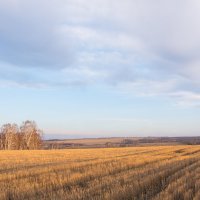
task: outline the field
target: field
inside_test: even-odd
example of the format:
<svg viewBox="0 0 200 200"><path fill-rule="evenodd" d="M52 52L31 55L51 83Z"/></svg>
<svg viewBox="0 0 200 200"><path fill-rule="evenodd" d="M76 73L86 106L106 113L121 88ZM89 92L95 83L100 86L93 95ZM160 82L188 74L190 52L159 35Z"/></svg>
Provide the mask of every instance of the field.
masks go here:
<svg viewBox="0 0 200 200"><path fill-rule="evenodd" d="M19 151L0 151L0 200L45 199L52 199L57 200L61 199L72 200L96 200L100 199L111 200L126 200L133 199L138 200L142 199L165 200L200 200L200 146L179 145L175 146L158 146L136 147L113 148L85 149L49 150Z"/></svg>
<svg viewBox="0 0 200 200"><path fill-rule="evenodd" d="M115 137L111 138L90 138L74 139L56 140L47 140L44 142L46 147L46 149L51 149L51 147L60 149L67 148L99 148L111 146L111 147L115 147L119 146L124 143L125 138L121 137ZM136 138L132 137L128 140L130 140L135 143L141 138L134 137Z"/></svg>
<svg viewBox="0 0 200 200"><path fill-rule="evenodd" d="M57 139L45 140L44 143L44 148L47 149L51 149L82 148L97 148L114 147L118 147L143 146L147 146L176 145L195 145L199 144L200 146L200 137L113 137L107 138L93 138L73 139Z"/></svg>

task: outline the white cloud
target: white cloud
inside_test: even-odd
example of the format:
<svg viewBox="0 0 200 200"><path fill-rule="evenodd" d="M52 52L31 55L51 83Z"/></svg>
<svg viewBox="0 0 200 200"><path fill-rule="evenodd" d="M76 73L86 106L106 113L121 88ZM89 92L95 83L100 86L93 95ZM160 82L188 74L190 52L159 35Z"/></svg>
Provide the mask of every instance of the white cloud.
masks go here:
<svg viewBox="0 0 200 200"><path fill-rule="evenodd" d="M170 96L176 99L176 100L178 104L179 105L184 107L187 106L185 107L192 106L199 107L200 105L200 93L198 93L187 91L176 91L178 92L170 93L169 96Z"/></svg>
<svg viewBox="0 0 200 200"><path fill-rule="evenodd" d="M182 102L194 102L195 106L200 101L199 98L193 98L200 94L199 86L200 58L199 60L200 46L200 11L199 13L200 4L198 0L186 1L177 1L133 0L116 1L112 0L82 0L41 1L9 0L7 1L0 1L0 61L8 63L13 66L8 68L4 67L0 67L0 84L9 82L25 85L45 85L54 86L64 85L95 84L100 83L115 86L121 90L140 95L165 95L179 100Z"/></svg>

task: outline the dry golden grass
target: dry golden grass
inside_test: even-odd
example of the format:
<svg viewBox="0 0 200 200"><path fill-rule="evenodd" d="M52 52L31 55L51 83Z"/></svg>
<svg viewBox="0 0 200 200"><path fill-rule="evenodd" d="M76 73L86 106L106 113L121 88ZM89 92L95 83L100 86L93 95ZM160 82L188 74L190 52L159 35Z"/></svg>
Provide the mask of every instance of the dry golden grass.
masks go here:
<svg viewBox="0 0 200 200"><path fill-rule="evenodd" d="M142 147L120 148L94 149L48 150L22 151L0 151L0 199L5 200L9 200L14 199L18 200L29 199L53 199L57 200L61 199L72 200L96 200L100 199L111 200L127 200L131 199L140 200L150 199L159 200L200 200L200 146L157 146L155 147Z"/></svg>

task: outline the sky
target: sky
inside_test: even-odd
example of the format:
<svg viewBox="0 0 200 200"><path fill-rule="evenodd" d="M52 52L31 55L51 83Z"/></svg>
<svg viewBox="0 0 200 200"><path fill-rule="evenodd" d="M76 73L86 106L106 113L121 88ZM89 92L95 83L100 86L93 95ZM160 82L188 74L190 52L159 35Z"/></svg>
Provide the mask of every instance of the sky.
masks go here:
<svg viewBox="0 0 200 200"><path fill-rule="evenodd" d="M1 118L0 125L7 123L15 123L19 124L26 120L34 120L49 138L59 138L132 136L196 136L200 135L200 21L200 2L196 0L159 0L28 0L0 0L0 114Z"/></svg>

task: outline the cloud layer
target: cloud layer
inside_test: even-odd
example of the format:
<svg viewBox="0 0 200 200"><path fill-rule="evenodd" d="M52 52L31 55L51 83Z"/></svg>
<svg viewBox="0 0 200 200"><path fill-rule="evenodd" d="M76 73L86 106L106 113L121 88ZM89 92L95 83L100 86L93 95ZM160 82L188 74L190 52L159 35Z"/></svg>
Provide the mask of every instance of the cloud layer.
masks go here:
<svg viewBox="0 0 200 200"><path fill-rule="evenodd" d="M9 85L35 87L50 87L104 84L137 95L164 95L176 99L183 104L192 104L199 105L200 87L200 81L199 77L200 71L200 20L200 4L198 0L186 1L176 1L134 0L115 1L111 0L82 0L61 0L43 1L8 0L0 2L0 84L4 86Z"/></svg>

